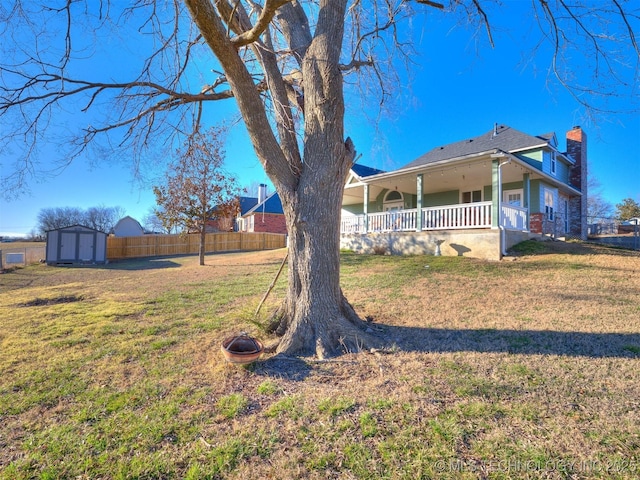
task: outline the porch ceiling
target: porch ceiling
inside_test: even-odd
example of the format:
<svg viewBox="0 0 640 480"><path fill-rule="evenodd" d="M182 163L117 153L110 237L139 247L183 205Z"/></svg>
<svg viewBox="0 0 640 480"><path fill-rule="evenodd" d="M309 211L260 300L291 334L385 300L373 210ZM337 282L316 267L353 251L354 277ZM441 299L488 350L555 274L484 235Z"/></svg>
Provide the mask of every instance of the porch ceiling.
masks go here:
<svg viewBox="0 0 640 480"><path fill-rule="evenodd" d="M377 175L372 179L364 179L369 185L369 197L372 201L384 190L397 190L404 193L415 194L417 189L417 174L423 174L423 189L425 193L435 193L455 190L464 191L477 190L492 183L492 158L461 162L438 167L428 166L419 171L413 170L408 173L393 175ZM524 173L530 172L530 180L538 179L543 177L530 168L513 161L502 166L502 183L509 183L522 181ZM346 187L344 193L344 205L363 204L364 188L361 184Z"/></svg>

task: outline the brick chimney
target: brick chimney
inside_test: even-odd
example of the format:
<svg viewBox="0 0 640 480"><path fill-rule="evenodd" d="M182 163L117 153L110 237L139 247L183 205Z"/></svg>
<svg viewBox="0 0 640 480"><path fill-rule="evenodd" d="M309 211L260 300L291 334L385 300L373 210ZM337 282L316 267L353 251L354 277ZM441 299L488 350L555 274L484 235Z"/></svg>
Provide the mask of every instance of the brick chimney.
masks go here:
<svg viewBox="0 0 640 480"><path fill-rule="evenodd" d="M583 193L581 197L576 196L571 198L569 204L571 221L569 227L570 233L575 236L579 236L583 240L587 240L587 197L588 193L587 184L588 180L587 145L587 136L580 126L574 126L571 130L566 133L567 153L575 160L575 164L571 169L569 173L569 183Z"/></svg>

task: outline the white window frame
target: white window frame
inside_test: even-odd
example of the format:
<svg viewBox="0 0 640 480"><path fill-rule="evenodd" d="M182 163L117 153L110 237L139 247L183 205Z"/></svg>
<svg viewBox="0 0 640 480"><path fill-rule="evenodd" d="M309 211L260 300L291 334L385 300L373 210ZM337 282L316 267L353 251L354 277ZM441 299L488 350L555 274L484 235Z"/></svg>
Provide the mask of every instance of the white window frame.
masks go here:
<svg viewBox="0 0 640 480"><path fill-rule="evenodd" d="M543 188L543 196L545 211L545 215L548 221L554 221L555 199L555 192L551 189Z"/></svg>
<svg viewBox="0 0 640 480"><path fill-rule="evenodd" d="M401 191L393 190L389 190L385 195L383 202L383 211L395 211L404 209L404 196ZM396 193L400 195L401 199L397 200L398 199L392 200L387 200L388 196L393 193Z"/></svg>
<svg viewBox="0 0 640 480"><path fill-rule="evenodd" d="M504 190L503 193L503 204L506 205L514 205L514 203L510 202L509 201L509 195L519 195L520 199L519 204L515 204L515 206L522 207L523 205L523 200L524 190L522 189L514 189L510 190Z"/></svg>
<svg viewBox="0 0 640 480"><path fill-rule="evenodd" d="M543 170L548 166L548 170L551 175L555 176L557 171L557 152L554 150L545 150L543 154L544 156L544 164Z"/></svg>
<svg viewBox="0 0 640 480"><path fill-rule="evenodd" d="M460 192L460 204L469 203L477 203L482 202L483 193L483 189L482 188L478 188L478 189L463 191ZM480 199L475 201L473 199L473 195L476 191L480 193ZM465 202L464 200L464 196L465 194L469 194L471 201L469 202Z"/></svg>

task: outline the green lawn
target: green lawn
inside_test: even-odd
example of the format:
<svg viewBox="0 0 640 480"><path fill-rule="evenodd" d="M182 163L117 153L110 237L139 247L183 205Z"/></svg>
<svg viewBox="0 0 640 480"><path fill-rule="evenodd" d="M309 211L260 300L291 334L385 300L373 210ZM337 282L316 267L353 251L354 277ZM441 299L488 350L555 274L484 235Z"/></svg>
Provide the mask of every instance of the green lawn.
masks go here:
<svg viewBox="0 0 640 480"><path fill-rule="evenodd" d="M260 325L284 297L284 273L257 320L252 313L277 272L284 250L207 256L207 266L199 267L194 256L119 262L96 268L59 268L37 265L0 274L0 479L119 478L318 478L394 479L435 478L639 478L640 468L640 254L577 244L562 248L528 249L514 261L486 262L460 257L403 257L342 255L342 287L360 315L373 319L372 327L387 339L388 350L345 355L327 362L267 355L249 368L226 365L218 348L228 334L245 331L271 343Z"/></svg>

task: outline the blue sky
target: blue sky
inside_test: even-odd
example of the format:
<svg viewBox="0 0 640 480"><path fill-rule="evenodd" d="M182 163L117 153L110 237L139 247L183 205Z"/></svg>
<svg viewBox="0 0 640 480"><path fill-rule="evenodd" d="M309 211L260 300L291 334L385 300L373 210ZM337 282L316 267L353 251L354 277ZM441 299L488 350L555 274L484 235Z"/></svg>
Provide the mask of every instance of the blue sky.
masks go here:
<svg viewBox="0 0 640 480"><path fill-rule="evenodd" d="M416 56L411 81L402 81L394 91L395 101L390 113L378 120L374 108L363 109L360 99L349 97L345 128L361 155L359 163L386 170L398 168L436 146L479 135L492 129L495 122L535 135L556 131L561 151L565 146L565 132L579 124L588 135L588 154L590 174L600 183L602 196L613 205L628 197L640 202L640 113L606 114L592 122L581 106L548 75L549 57L542 54L530 58L533 31L530 20L522 15L521 3L509 2L500 13L500 25L510 25L509 29L494 29L495 48L490 48L483 32L457 26L454 17L431 11L414 19ZM151 187L142 188L133 182L130 167L125 164L111 164L106 168L95 165L91 158L79 158L60 175L30 185L30 191L12 202L0 198L0 235L28 233L36 228L38 211L47 207L67 207L120 206L131 216L141 221L155 204ZM242 125L237 125L231 133L227 145L227 169L237 175L241 185L268 181L248 141ZM610 108L620 110L629 107L629 97L611 102ZM636 90L635 106L639 105L640 92ZM363 111L373 112L368 116L363 115Z"/></svg>

